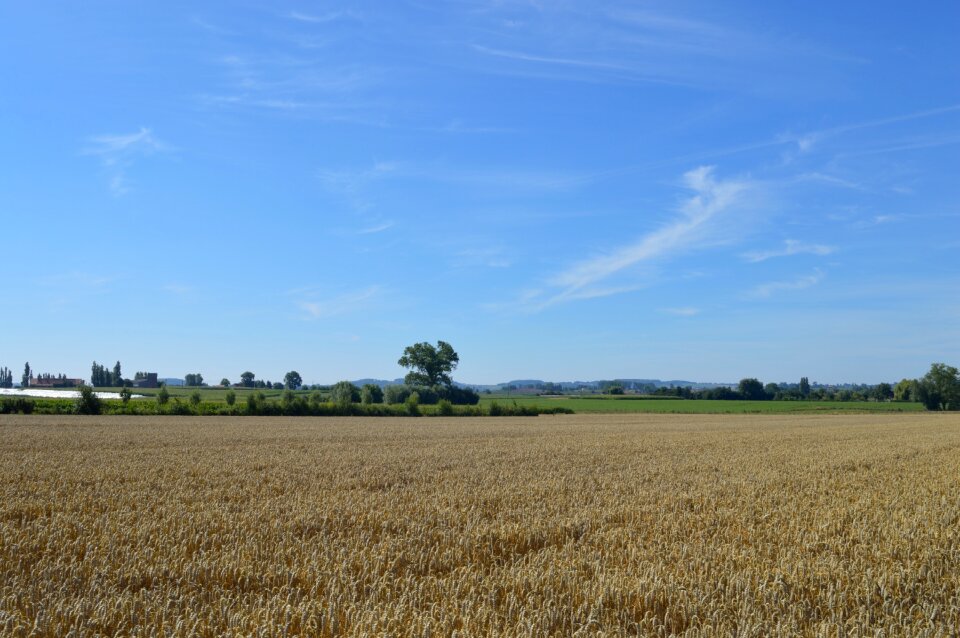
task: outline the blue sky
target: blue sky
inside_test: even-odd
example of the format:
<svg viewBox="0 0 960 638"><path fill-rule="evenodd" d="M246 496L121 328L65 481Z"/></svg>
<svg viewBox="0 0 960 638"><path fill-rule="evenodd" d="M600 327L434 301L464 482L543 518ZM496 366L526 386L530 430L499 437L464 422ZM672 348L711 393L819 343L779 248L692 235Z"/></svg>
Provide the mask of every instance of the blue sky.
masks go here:
<svg viewBox="0 0 960 638"><path fill-rule="evenodd" d="M878 382L922 375L932 361L960 361L960 4L883 2L812 3L551 1L134 3L5 2L0 9L0 216L5 268L0 361L19 375L27 359L37 371L88 376L91 360L174 377L197 371L213 382L248 370L273 381L294 368L309 382L403 375L396 362L406 344L448 340L462 356L457 380L487 384L521 377L563 380L625 377L729 381L752 375L765 381Z"/></svg>

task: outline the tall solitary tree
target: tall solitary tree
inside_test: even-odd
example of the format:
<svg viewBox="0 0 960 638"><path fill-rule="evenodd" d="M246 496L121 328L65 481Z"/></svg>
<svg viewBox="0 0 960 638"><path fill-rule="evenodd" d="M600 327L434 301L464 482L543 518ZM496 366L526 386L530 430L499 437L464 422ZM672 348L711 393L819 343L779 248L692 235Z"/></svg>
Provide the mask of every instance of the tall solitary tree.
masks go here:
<svg viewBox="0 0 960 638"><path fill-rule="evenodd" d="M450 374L458 365L459 357L450 344L446 342L438 340L436 347L427 342L421 342L405 348L403 355L398 362L400 366L412 369L405 377L405 382L409 385L421 385L431 387L439 386L450 387L453 382Z"/></svg>
<svg viewBox="0 0 960 638"><path fill-rule="evenodd" d="M254 385L255 374L249 371L244 371L240 376L241 384L245 387L253 387Z"/></svg>
<svg viewBox="0 0 960 638"><path fill-rule="evenodd" d="M21 386L25 388L29 386L32 373L29 362L25 363L24 372L22 378Z"/></svg>
<svg viewBox="0 0 960 638"><path fill-rule="evenodd" d="M299 389L303 382L300 374L296 371L291 371L285 374L284 381L284 385L287 389L291 390L295 390Z"/></svg>
<svg viewBox="0 0 960 638"><path fill-rule="evenodd" d="M122 386L123 382L121 370L121 365L119 361L117 361L113 369L112 374L112 385L116 387Z"/></svg>

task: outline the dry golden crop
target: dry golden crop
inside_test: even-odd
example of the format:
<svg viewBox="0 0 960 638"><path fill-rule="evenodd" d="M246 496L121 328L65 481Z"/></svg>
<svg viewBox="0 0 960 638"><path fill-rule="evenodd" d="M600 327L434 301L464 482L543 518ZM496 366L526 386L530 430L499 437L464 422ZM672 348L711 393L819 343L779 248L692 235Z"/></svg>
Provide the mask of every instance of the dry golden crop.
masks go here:
<svg viewBox="0 0 960 638"><path fill-rule="evenodd" d="M520 419L223 419L99 417L3 417L0 424L0 635L7 636L668 636L956 636L960 629L960 417L926 414L907 416L751 416L635 415L547 417Z"/></svg>

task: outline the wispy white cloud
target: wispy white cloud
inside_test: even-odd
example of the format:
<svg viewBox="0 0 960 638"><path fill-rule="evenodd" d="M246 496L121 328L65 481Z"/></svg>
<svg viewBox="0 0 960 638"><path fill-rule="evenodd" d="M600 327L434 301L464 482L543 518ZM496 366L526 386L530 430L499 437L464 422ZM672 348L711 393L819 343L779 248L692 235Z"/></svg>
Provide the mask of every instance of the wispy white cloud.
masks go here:
<svg viewBox="0 0 960 638"><path fill-rule="evenodd" d="M460 120L456 119L448 122L437 130L444 133L463 134L485 134L508 133L515 133L516 129L505 127L468 125Z"/></svg>
<svg viewBox="0 0 960 638"><path fill-rule="evenodd" d="M791 256L801 254L809 254L823 256L831 254L836 251L836 247L822 244L809 244L801 242L797 240L786 239L782 248L774 249L763 251L753 251L742 254L743 258L752 263L757 263L773 258Z"/></svg>
<svg viewBox="0 0 960 638"><path fill-rule="evenodd" d="M700 308L692 307L677 307L673 308L661 308L660 312L667 314L683 317L690 317L698 315L702 312Z"/></svg>
<svg viewBox="0 0 960 638"><path fill-rule="evenodd" d="M328 191L343 195L353 195L359 192L361 188L375 181L396 173L400 165L392 162L376 162L370 168L356 170L334 169L318 169L316 174L322 185Z"/></svg>
<svg viewBox="0 0 960 638"><path fill-rule="evenodd" d="M347 18L356 19L361 16L353 11L335 11L322 14L309 14L296 11L292 11L284 15L288 18L300 22L315 24L324 24Z"/></svg>
<svg viewBox="0 0 960 638"><path fill-rule="evenodd" d="M198 16L191 17L192 24L210 33L219 35L230 36L238 35L238 33L208 21Z"/></svg>
<svg viewBox="0 0 960 638"><path fill-rule="evenodd" d="M481 45L472 45L473 50L483 55L529 63L543 64L558 67L566 67L581 70L603 71L633 82L642 82L685 86L692 83L680 79L661 76L651 72L646 72L638 66L615 61L601 60L583 57L567 57L488 47ZM604 81L604 77L591 74L571 78L591 82L599 82ZM527 75L532 73L518 73L515 69L513 74Z"/></svg>
<svg viewBox="0 0 960 638"><path fill-rule="evenodd" d="M550 291L525 300L521 304L529 311L538 311L558 303L608 296L636 290L644 286L644 282L633 282L615 285L600 285L606 280L639 264L672 257L716 241L712 231L716 229L715 220L740 203L743 196L753 185L747 180L719 180L714 177L714 167L702 166L685 173L683 180L685 187L695 193L679 206L678 215L673 221L627 245L606 254L587 259L570 267L548 281Z"/></svg>
<svg viewBox="0 0 960 638"><path fill-rule="evenodd" d="M352 169L318 169L315 173L322 187L329 193L345 199L358 211L373 209L379 185L389 181L421 182L453 184L467 188L482 189L486 192L564 192L581 187L596 179L596 175L586 173L542 170L498 168L467 168L427 162L397 162L379 161L368 168Z"/></svg>
<svg viewBox="0 0 960 638"><path fill-rule="evenodd" d="M794 291L809 288L818 284L824 279L825 273L818 268L811 275L803 276L793 280L771 282L759 285L748 292L747 296L751 298L767 298L777 293L789 291Z"/></svg>
<svg viewBox="0 0 960 638"><path fill-rule="evenodd" d="M297 302L298 307L305 312L308 319L319 319L354 313L369 307L370 303L381 291L381 287L376 285L357 292L319 298L315 298L316 294L311 291L311 298L303 300ZM303 294L304 290L290 292Z"/></svg>
<svg viewBox="0 0 960 638"><path fill-rule="evenodd" d="M131 190L126 173L128 168L139 158L173 150L171 146L159 140L149 128L142 127L138 132L129 134L91 136L88 141L88 146L83 149L84 154L99 157L103 166L108 174L108 185L112 194L118 198Z"/></svg>
<svg viewBox="0 0 960 638"><path fill-rule="evenodd" d="M875 215L865 219L861 219L851 224L853 228L860 229L866 229L875 227L900 221L903 217L901 215L891 214L881 214L879 215Z"/></svg>
<svg viewBox="0 0 960 638"><path fill-rule="evenodd" d="M785 133L777 137L778 142L795 145L800 153L806 153L811 151L826 139L855 131L888 126L905 122L936 117L960 112L960 103L933 108L920 110L897 115L849 123L807 132L801 134ZM956 144L960 139L955 135L944 136L942 132L932 138L911 140L891 145L861 151L862 154L872 154Z"/></svg>
<svg viewBox="0 0 960 638"><path fill-rule="evenodd" d="M485 71L500 74L595 83L653 83L704 88L718 88L757 92L787 93L810 92L827 87L840 76L837 67L863 64L864 60L843 54L822 43L772 36L766 27L740 20L738 24L688 16L671 8L638 7L635 3L586 3L552 2L535 6L506 3L485 4L485 12L491 19L472 31L473 37L465 39ZM503 26L508 22L512 25L523 24L522 39L516 36L516 29Z"/></svg>
<svg viewBox="0 0 960 638"><path fill-rule="evenodd" d="M98 155L104 157L104 161L110 163L117 161L122 156L133 153L142 154L150 154L160 151L170 150L169 146L157 139L149 128L141 127L138 132L130 134L92 136L89 140L90 144L85 150L85 154Z"/></svg>
<svg viewBox="0 0 960 638"><path fill-rule="evenodd" d="M384 222L376 225L363 228L355 232L361 235L375 234L380 233L387 230L391 228L395 225L393 222Z"/></svg>
<svg viewBox="0 0 960 638"><path fill-rule="evenodd" d="M798 182L817 182L854 190L863 190L863 186L857 183L832 175L827 174L820 172L814 171L800 174L794 180Z"/></svg>

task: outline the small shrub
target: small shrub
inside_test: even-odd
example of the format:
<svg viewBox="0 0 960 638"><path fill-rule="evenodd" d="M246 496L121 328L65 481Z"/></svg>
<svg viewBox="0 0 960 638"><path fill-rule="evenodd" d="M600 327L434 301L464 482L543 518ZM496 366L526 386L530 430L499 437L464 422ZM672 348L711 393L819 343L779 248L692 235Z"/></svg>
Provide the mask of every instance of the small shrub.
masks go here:
<svg viewBox="0 0 960 638"><path fill-rule="evenodd" d="M193 414L193 411L190 406L180 401L180 398L174 398L169 411L170 414L180 416L185 416Z"/></svg>
<svg viewBox="0 0 960 638"><path fill-rule="evenodd" d="M102 407L101 400L96 395L92 387L83 384L79 387L79 395L76 400L74 410L76 414L93 415L100 415Z"/></svg>
<svg viewBox="0 0 960 638"><path fill-rule="evenodd" d="M411 416L420 416L419 401L419 394L416 392L412 392L409 396L405 402L406 412Z"/></svg>

